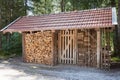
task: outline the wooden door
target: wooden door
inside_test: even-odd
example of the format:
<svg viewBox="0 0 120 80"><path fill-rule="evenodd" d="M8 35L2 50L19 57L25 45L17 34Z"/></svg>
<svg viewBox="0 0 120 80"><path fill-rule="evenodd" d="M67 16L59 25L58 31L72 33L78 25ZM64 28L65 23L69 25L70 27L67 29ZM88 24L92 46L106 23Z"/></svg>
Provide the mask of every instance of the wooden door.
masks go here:
<svg viewBox="0 0 120 80"><path fill-rule="evenodd" d="M76 46L75 42L76 44L75 39L75 34L76 36L75 31L76 30L62 30L61 32L60 30L59 37L59 63L66 64L76 64L76 58L77 60L76 53Z"/></svg>

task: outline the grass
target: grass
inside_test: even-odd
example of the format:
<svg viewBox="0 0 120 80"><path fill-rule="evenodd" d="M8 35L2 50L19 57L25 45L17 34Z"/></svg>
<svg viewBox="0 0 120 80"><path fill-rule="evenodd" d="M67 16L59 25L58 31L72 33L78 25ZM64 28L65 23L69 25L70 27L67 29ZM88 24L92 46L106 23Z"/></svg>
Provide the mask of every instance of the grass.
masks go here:
<svg viewBox="0 0 120 80"><path fill-rule="evenodd" d="M6 51L0 50L0 59L8 59L12 57L16 56L16 54L13 54Z"/></svg>
<svg viewBox="0 0 120 80"><path fill-rule="evenodd" d="M120 58L118 57L113 57L110 59L114 62L120 62Z"/></svg>

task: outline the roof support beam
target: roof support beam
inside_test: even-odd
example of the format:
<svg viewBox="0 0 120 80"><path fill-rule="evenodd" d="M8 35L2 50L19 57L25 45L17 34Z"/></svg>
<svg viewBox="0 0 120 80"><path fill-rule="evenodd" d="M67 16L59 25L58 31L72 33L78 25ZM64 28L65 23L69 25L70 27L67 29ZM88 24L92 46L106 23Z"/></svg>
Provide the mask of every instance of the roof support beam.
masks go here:
<svg viewBox="0 0 120 80"><path fill-rule="evenodd" d="M54 33L56 31L54 30L50 30Z"/></svg>
<svg viewBox="0 0 120 80"><path fill-rule="evenodd" d="M100 68L100 57L101 45L101 36L100 29L97 29L97 68Z"/></svg>

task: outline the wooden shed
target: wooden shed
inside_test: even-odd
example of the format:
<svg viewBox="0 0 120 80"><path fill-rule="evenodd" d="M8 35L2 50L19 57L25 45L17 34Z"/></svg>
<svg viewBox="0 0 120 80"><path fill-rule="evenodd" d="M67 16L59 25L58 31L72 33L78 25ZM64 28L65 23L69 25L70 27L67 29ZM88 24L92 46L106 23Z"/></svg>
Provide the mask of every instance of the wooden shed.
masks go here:
<svg viewBox="0 0 120 80"><path fill-rule="evenodd" d="M38 63L43 64L51 65L64 64L72 64L82 66L99 67L97 68L104 67L108 67L110 62L110 56L111 48L110 37L110 33L112 33L115 27L116 24L117 26L116 10L113 6L113 8L109 7L111 8L102 8L86 10L77 11L65 12L56 14L52 14L36 16L24 16L17 19L10 24L6 27L1 30L1 31L6 32L18 32L22 33L23 60L26 62Z"/></svg>

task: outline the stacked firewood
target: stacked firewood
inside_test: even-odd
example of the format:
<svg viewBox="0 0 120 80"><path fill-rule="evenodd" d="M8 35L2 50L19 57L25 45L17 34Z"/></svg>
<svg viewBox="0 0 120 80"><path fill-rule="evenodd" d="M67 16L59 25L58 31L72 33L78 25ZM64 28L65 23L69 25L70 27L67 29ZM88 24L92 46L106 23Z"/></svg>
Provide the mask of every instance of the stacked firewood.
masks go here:
<svg viewBox="0 0 120 80"><path fill-rule="evenodd" d="M46 32L42 32L30 33L26 33L25 36L25 54L24 52L25 56L24 54L24 60L27 62L40 63L45 64L52 65L52 60L53 56L52 49L52 32L50 31L44 31Z"/></svg>
<svg viewBox="0 0 120 80"><path fill-rule="evenodd" d="M96 34L94 33L93 35L93 32L96 32L92 30L79 30L78 33L78 65L83 66L95 67L96 65Z"/></svg>

